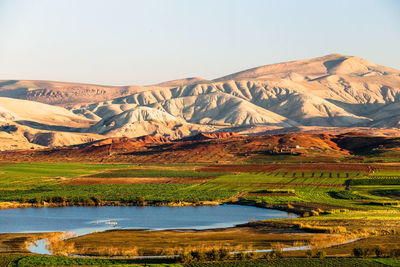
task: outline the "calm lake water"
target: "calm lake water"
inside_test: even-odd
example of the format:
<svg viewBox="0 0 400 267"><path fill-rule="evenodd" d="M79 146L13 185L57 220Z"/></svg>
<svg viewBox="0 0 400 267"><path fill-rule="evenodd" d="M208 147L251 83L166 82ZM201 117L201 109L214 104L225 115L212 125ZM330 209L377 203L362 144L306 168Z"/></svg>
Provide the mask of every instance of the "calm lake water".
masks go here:
<svg viewBox="0 0 400 267"><path fill-rule="evenodd" d="M175 229L206 229L230 227L247 222L251 220L260 220L280 218L291 218L296 217L296 215L281 211L247 206L233 205L222 205L218 206L180 207L155 207L151 206L141 207L75 207L53 208L32 208L0 210L0 233L46 232L63 231L73 232L81 235L96 231L102 231L112 229L148 229L152 230Z"/></svg>

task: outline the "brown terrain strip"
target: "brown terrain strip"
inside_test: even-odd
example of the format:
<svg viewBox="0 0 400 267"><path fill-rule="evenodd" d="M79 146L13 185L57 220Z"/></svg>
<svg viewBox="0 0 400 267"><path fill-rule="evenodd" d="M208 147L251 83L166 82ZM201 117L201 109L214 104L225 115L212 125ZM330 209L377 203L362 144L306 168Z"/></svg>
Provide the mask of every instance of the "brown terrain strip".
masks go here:
<svg viewBox="0 0 400 267"><path fill-rule="evenodd" d="M286 171L318 171L345 171L361 171L368 172L371 167L369 165L347 164L295 164L291 165L271 164L258 164L238 165L230 164L228 165L211 165L203 167L198 169L199 171L210 172L269 172L277 170Z"/></svg>

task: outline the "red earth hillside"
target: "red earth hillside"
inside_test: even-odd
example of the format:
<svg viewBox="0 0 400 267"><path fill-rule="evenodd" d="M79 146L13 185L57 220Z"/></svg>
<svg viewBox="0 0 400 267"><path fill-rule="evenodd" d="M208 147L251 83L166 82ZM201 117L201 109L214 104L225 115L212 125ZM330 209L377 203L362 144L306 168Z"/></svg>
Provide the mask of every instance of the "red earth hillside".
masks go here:
<svg viewBox="0 0 400 267"><path fill-rule="evenodd" d="M216 132L212 133L200 133L193 136L187 137L180 140L183 141L197 141L213 139L222 139L239 137L243 137L243 135L238 134L234 132Z"/></svg>
<svg viewBox="0 0 400 267"><path fill-rule="evenodd" d="M63 161L68 160L72 161L150 163L164 163L235 162L250 161L254 158L267 157L273 160L274 155L281 154L290 155L308 160L307 157L324 157L332 160L348 155L349 151L339 147L335 141L340 139L336 135L318 134L288 134L253 136L246 136L228 133L203 134L189 138L171 141L162 137L155 137L147 136L136 138L110 138L80 145L53 149L5 152L0 152L0 160L15 161L25 160L44 161Z"/></svg>

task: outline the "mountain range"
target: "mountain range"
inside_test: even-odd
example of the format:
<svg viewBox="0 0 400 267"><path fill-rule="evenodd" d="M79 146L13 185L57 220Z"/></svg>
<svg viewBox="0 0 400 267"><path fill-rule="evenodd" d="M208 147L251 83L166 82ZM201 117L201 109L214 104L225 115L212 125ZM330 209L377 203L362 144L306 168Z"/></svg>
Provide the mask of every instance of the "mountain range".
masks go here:
<svg viewBox="0 0 400 267"><path fill-rule="evenodd" d="M35 148L50 146L66 146L113 137L161 136L174 139L190 136L202 132L236 132L242 134L249 134L306 131L340 132L354 130L390 135L398 135L400 126L400 70L378 65L357 57L333 54L312 59L287 62L263 66L228 75L211 81L200 78L189 78L171 81L149 86L110 86L44 81L8 80L0 81L0 150Z"/></svg>

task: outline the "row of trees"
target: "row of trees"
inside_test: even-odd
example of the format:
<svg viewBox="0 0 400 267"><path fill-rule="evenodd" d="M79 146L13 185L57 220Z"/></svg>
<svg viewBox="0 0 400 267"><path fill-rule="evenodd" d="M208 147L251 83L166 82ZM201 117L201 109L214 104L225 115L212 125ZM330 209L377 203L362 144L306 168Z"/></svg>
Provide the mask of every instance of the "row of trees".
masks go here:
<svg viewBox="0 0 400 267"><path fill-rule="evenodd" d="M195 250L188 252L183 253L179 258L179 262L186 264L195 262L212 261L217 261L236 260L240 261L241 260L247 260L259 258L263 259L272 260L282 258L282 255L280 251L276 251L274 250L268 253L264 254L259 254L251 252L246 252L248 253L243 252L233 253L228 250L229 249L223 248L218 249L214 249L207 251L201 251Z"/></svg>
<svg viewBox="0 0 400 267"><path fill-rule="evenodd" d="M394 258L399 258L400 256L400 249L396 248L397 249L386 250L382 247L381 246L377 246L373 248L365 248L355 247L353 250L353 255L356 257L363 258L372 257L374 256L379 258L382 257L388 256Z"/></svg>

